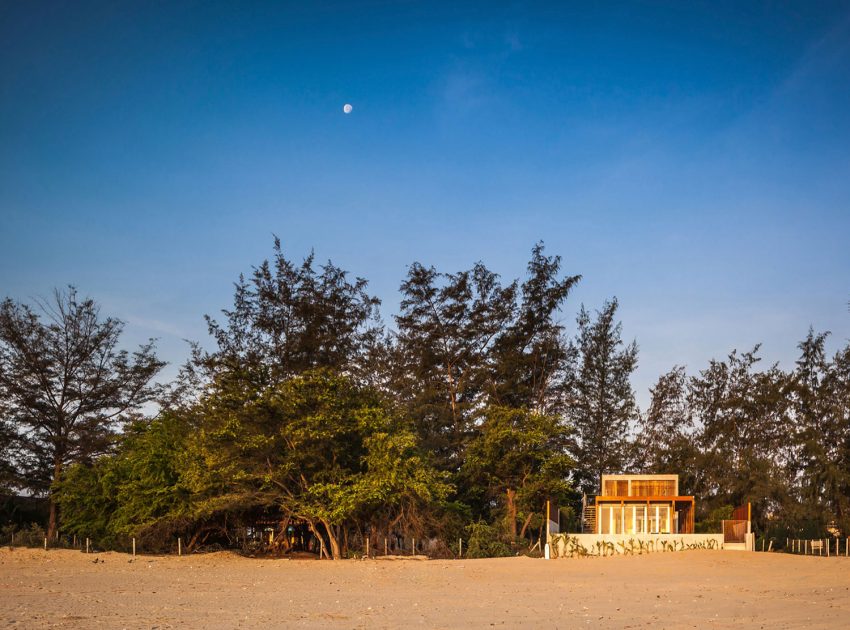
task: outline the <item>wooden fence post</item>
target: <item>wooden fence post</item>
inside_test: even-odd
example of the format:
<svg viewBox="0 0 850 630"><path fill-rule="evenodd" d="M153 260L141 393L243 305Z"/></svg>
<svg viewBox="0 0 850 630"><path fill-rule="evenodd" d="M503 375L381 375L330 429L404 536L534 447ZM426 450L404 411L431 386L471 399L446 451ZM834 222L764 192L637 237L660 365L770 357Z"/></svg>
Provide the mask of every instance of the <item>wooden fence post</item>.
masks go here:
<svg viewBox="0 0 850 630"><path fill-rule="evenodd" d="M389 555L388 554L388 540L385 536L385 556Z"/></svg>
<svg viewBox="0 0 850 630"><path fill-rule="evenodd" d="M47 551L48 541L48 539L45 535L44 540L44 550Z"/></svg>
<svg viewBox="0 0 850 630"><path fill-rule="evenodd" d="M462 549L463 551L462 544L462 538L459 538L459 558L462 558Z"/></svg>
<svg viewBox="0 0 850 630"><path fill-rule="evenodd" d="M368 536L366 539L365 551L367 552L365 554L366 558L369 558L370 552L370 540Z"/></svg>
<svg viewBox="0 0 850 630"><path fill-rule="evenodd" d="M182 556L182 538L180 537L178 537L178 556Z"/></svg>
<svg viewBox="0 0 850 630"><path fill-rule="evenodd" d="M416 555L416 545L415 538L412 538L412 555Z"/></svg>
<svg viewBox="0 0 850 630"><path fill-rule="evenodd" d="M134 558L136 555L136 539L137 538L133 537L132 542L132 554Z"/></svg>
<svg viewBox="0 0 850 630"><path fill-rule="evenodd" d="M90 553L90 539L88 536L86 539L86 552L87 554Z"/></svg>

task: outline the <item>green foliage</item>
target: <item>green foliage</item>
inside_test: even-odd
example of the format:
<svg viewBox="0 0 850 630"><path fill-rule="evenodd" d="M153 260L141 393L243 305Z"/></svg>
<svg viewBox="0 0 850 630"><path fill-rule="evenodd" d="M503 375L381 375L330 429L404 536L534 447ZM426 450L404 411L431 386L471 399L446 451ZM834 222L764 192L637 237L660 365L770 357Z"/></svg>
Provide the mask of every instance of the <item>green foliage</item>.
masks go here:
<svg viewBox="0 0 850 630"><path fill-rule="evenodd" d="M51 492L62 514L62 532L120 548L133 536L148 550L166 550L179 535L191 550L210 536L227 545L251 522L305 525L335 557L350 555L369 536L374 546L396 535L440 540L444 550L465 538L471 556L507 555L543 535L547 499L577 518L578 489L594 494L603 472L679 473L681 493L697 496L697 529L716 532L733 507L751 501L757 532L850 532L850 345L828 358L823 334L808 333L793 372L760 365L759 348L714 361L692 376L679 366L657 379L646 414L639 414L630 380L637 363L637 345L623 343L615 298L592 317L582 306L574 338L562 324L562 309L579 276L562 276L560 258L534 246L524 279L504 282L481 262L467 270L448 274L414 262L403 283L396 331L384 332L366 282L329 263L316 267L312 254L298 265L287 259L276 239L273 256L237 282L232 308L218 321L207 317L213 351L195 351L159 415L143 422L132 413L154 392L147 382L160 366L149 343L132 356L115 348L121 325L117 320L99 320L93 301L57 294L57 310L44 321L30 308L5 300L0 318L0 491ZM49 390L77 354L62 352L63 326L74 336L88 329L108 368L100 373L89 355L77 357L84 368L69 375L70 406L55 405ZM619 548L573 549L570 554L646 553L657 545L630 541ZM98 374L111 384L96 401L83 400L80 383L99 384ZM677 541L662 550L679 550Z"/></svg>
<svg viewBox="0 0 850 630"><path fill-rule="evenodd" d="M465 552L465 556L471 558L505 557L514 555L509 546L505 541L503 532L499 527L489 525L481 521L469 524L467 527L467 548Z"/></svg>
<svg viewBox="0 0 850 630"><path fill-rule="evenodd" d="M730 505L724 505L714 509L703 519L695 523L695 529L696 533L716 533L722 531L722 521L732 519L734 507Z"/></svg>
<svg viewBox="0 0 850 630"><path fill-rule="evenodd" d="M111 547L135 537L140 537L140 546L145 545L152 550L160 548L158 535L150 536L150 529L161 530L164 521L184 518L190 515L191 500L189 491L182 482L182 471L186 470L186 451L188 432L184 419L174 414L165 414L149 422L137 422L128 429L114 455L101 458L93 465L74 465L56 486L63 514L63 531L81 538L89 537L102 546Z"/></svg>
<svg viewBox="0 0 850 630"><path fill-rule="evenodd" d="M540 514L547 499L554 499L558 504L570 497L572 491L567 479L575 463L568 453L571 434L558 417L544 415L524 410L493 406L485 411L485 420L476 439L470 446L464 466L464 479L481 486L486 497L503 505L507 522L507 534L513 538L516 534L516 517L521 514L527 519L534 514Z"/></svg>
<svg viewBox="0 0 850 630"><path fill-rule="evenodd" d="M582 305L577 321L579 330L576 344L579 355L578 368L571 385L569 417L576 428L579 438L576 458L581 464L577 475L580 485L585 492L594 493L598 491L602 474L623 472L628 463L630 447L628 438L629 430L639 416L630 379L637 365L637 343L626 345L621 340L621 324L615 320L618 303L615 299L605 303L593 321Z"/></svg>
<svg viewBox="0 0 850 630"><path fill-rule="evenodd" d="M118 347L124 323L114 318L102 318L97 304L89 298L78 299L76 290L71 286L67 292L55 291L51 302L38 302L38 309L7 299L0 304L0 449L9 452L8 439L10 428L15 447L15 464L19 469L16 485L36 494L48 492L50 499L48 537L54 536L57 524L57 497L53 488L69 465L88 462L109 450L122 421L135 416L140 408L153 397L156 388L150 385L151 380L165 364L155 357L153 339L132 354ZM4 472L0 466L0 484Z"/></svg>
<svg viewBox="0 0 850 630"><path fill-rule="evenodd" d="M408 427L384 408L374 393L356 386L349 379L326 370L313 370L256 393L249 393L240 404L221 404L218 396L213 396L203 402L203 426L199 443L201 468L195 491L210 498L206 504L217 508L225 496L244 505L274 505L293 517L335 525L379 508L443 500L450 490L443 475L432 469L418 450L416 437Z"/></svg>
<svg viewBox="0 0 850 630"><path fill-rule="evenodd" d="M0 540L4 543L11 543L14 538L14 546L33 547L42 547L46 533L43 527L36 523L32 523L25 527L19 527L11 524L0 528Z"/></svg>

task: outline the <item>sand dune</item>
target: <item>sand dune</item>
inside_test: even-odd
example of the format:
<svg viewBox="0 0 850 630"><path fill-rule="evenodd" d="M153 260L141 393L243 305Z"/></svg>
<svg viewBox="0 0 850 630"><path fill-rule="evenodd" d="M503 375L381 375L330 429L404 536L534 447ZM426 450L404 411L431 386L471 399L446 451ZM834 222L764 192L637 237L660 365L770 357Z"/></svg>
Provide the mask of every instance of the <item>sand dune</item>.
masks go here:
<svg viewBox="0 0 850 630"><path fill-rule="evenodd" d="M448 561L332 561L247 559L228 553L178 557L138 556L110 553L88 555L70 550L0 549L0 622L4 627L213 628L285 627L394 628L406 626L435 628L492 627L608 628L672 627L845 628L850 626L850 559L798 557L779 554L696 551L641 556L547 561L525 558Z"/></svg>

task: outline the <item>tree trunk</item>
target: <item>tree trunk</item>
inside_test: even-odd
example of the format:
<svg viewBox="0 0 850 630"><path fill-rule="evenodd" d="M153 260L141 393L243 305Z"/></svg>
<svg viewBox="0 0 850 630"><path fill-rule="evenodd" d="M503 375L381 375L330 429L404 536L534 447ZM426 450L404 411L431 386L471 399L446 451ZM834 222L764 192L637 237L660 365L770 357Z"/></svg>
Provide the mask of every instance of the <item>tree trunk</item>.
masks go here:
<svg viewBox="0 0 850 630"><path fill-rule="evenodd" d="M326 520L321 520L326 530L331 548L331 559L336 560L341 558L341 552L339 542L332 526Z"/></svg>
<svg viewBox="0 0 850 630"><path fill-rule="evenodd" d="M533 514L534 513L529 513L526 519L525 520L520 532L519 535L520 538L524 538L528 527L531 521Z"/></svg>
<svg viewBox="0 0 850 630"><path fill-rule="evenodd" d="M54 494L54 490L51 488L49 496L49 515L47 537L50 542L55 540L58 524L58 505ZM58 456L54 461L54 466L53 483L59 481L62 471L62 460Z"/></svg>
<svg viewBox="0 0 850 630"><path fill-rule="evenodd" d="M515 501L516 495L516 491L509 488L507 490L507 518L508 532L512 540L516 539L517 532L516 528L517 510Z"/></svg>

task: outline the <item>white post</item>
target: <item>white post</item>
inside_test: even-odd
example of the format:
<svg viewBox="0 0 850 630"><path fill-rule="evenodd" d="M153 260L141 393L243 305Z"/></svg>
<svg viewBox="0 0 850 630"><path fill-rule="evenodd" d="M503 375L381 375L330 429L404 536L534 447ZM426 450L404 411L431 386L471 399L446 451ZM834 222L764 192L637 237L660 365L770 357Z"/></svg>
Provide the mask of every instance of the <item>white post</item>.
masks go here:
<svg viewBox="0 0 850 630"><path fill-rule="evenodd" d="M48 539L46 536L44 539L44 550L47 551Z"/></svg>
<svg viewBox="0 0 850 630"><path fill-rule="evenodd" d="M550 500L547 500L546 509L546 544L544 550L544 559L549 560L551 555L550 540Z"/></svg>
<svg viewBox="0 0 850 630"><path fill-rule="evenodd" d="M416 545L415 538L412 538L412 555L416 556Z"/></svg>
<svg viewBox="0 0 850 630"><path fill-rule="evenodd" d="M86 540L86 552L87 554L90 553L90 538L87 537Z"/></svg>
<svg viewBox="0 0 850 630"><path fill-rule="evenodd" d="M462 558L462 538L459 538L459 558Z"/></svg>
<svg viewBox="0 0 850 630"><path fill-rule="evenodd" d="M132 554L135 558L136 554L136 539L137 538L133 537L132 542Z"/></svg>
<svg viewBox="0 0 850 630"><path fill-rule="evenodd" d="M182 556L182 538L180 537L178 537L178 556Z"/></svg>
<svg viewBox="0 0 850 630"><path fill-rule="evenodd" d="M370 552L370 540L368 536L366 539L366 558L369 558Z"/></svg>

